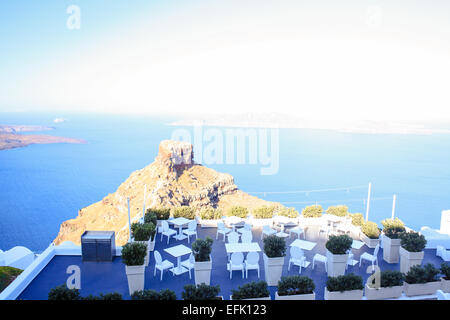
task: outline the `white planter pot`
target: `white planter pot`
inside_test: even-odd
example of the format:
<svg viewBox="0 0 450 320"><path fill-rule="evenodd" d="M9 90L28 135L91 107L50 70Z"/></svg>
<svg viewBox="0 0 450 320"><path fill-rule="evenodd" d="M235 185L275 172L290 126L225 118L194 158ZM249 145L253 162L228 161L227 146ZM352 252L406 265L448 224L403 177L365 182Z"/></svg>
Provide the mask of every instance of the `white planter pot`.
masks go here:
<svg viewBox="0 0 450 320"><path fill-rule="evenodd" d="M361 239L368 247L373 249L374 248L380 243L380 239L372 239L368 237L363 233L361 231L361 235L360 237Z"/></svg>
<svg viewBox="0 0 450 320"><path fill-rule="evenodd" d="M135 291L139 291L144 290L145 274L145 265L140 265L142 266L125 266L125 269L127 277L130 297Z"/></svg>
<svg viewBox="0 0 450 320"><path fill-rule="evenodd" d="M315 300L315 294L314 292L310 294L306 294L290 295L280 296L278 295L278 291L276 291L275 294L275 300Z"/></svg>
<svg viewBox="0 0 450 320"><path fill-rule="evenodd" d="M270 286L274 286L278 285L278 281L281 279L282 271L284 263L284 257L280 257L270 258L265 255L267 254L263 254L264 265L265 273L265 279L268 285Z"/></svg>
<svg viewBox="0 0 450 320"><path fill-rule="evenodd" d="M329 277L333 277L340 276L345 274L346 267L348 259L348 254L338 254L340 255L333 254L329 251L327 250L326 254L327 260L327 268L328 272L327 273Z"/></svg>
<svg viewBox="0 0 450 320"><path fill-rule="evenodd" d="M200 262L195 262L194 266L195 276L195 284L197 285L203 283L207 284L205 285L210 285L211 272L212 268L212 260L210 257L210 261Z"/></svg>
<svg viewBox="0 0 450 320"><path fill-rule="evenodd" d="M252 226L257 227L261 227L265 225L271 226L271 228L273 224L273 220L272 218L266 219L261 219L251 218L250 221L249 221Z"/></svg>
<svg viewBox="0 0 450 320"><path fill-rule="evenodd" d="M240 301L255 300L271 300L271 297L269 296L267 297L259 298L255 298L243 299L235 300L236 301ZM232 297L232 295L230 295L230 300L233 300Z"/></svg>
<svg viewBox="0 0 450 320"><path fill-rule="evenodd" d="M221 220L213 219L200 219L200 223L202 228L217 228L217 223Z"/></svg>
<svg viewBox="0 0 450 320"><path fill-rule="evenodd" d="M450 293L450 280L445 280L444 278L440 278L441 280L441 290L447 293Z"/></svg>
<svg viewBox="0 0 450 320"><path fill-rule="evenodd" d="M152 240L149 240L147 246L148 244L148 251L150 252L154 250L156 239L156 233L154 237L152 242Z"/></svg>
<svg viewBox="0 0 450 320"><path fill-rule="evenodd" d="M403 289L403 285L401 286L385 287L380 287L379 289L371 288L366 285L365 288L365 295L368 300L385 299L394 299L398 298L402 295Z"/></svg>
<svg viewBox="0 0 450 320"><path fill-rule="evenodd" d="M399 257L399 251L400 247L401 239L392 239L388 237L383 234L382 236L383 240L383 260L389 263L398 263L400 258Z"/></svg>
<svg viewBox="0 0 450 320"><path fill-rule="evenodd" d="M440 280L435 282L430 282L418 284L410 284L406 282L404 282L404 291L406 296L415 296L428 295L435 294L437 290L441 289L441 284Z"/></svg>
<svg viewBox="0 0 450 320"><path fill-rule="evenodd" d="M417 265L421 265L424 256L424 252L423 251L419 252L410 252L406 250L402 247L401 246L399 250L400 260L400 271L405 274L409 271L412 266Z"/></svg>
<svg viewBox="0 0 450 320"><path fill-rule="evenodd" d="M352 290L340 292L339 291L335 292L329 292L325 286L324 296L324 300L361 300L363 296L363 290Z"/></svg>

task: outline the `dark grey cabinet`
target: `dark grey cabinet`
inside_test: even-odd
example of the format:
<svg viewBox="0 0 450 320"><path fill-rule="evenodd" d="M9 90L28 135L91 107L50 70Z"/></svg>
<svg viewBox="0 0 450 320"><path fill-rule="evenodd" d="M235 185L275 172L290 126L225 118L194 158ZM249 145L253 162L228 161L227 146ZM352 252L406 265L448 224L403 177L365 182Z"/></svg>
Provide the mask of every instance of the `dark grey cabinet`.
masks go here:
<svg viewBox="0 0 450 320"><path fill-rule="evenodd" d="M85 231L81 237L82 261L112 261L115 254L115 231Z"/></svg>

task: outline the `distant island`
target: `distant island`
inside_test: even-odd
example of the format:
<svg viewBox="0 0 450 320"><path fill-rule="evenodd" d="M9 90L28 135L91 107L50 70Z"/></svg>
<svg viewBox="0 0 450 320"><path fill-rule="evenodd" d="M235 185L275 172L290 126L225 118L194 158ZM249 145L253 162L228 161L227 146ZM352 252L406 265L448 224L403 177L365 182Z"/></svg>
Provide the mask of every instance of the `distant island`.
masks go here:
<svg viewBox="0 0 450 320"><path fill-rule="evenodd" d="M8 149L24 147L33 144L67 143L72 143L79 144L86 143L86 141L79 139L70 138L53 136L47 135L29 135L21 134L21 132L30 132L47 131L54 130L54 127L37 126L29 125L0 125L0 150L4 150Z"/></svg>

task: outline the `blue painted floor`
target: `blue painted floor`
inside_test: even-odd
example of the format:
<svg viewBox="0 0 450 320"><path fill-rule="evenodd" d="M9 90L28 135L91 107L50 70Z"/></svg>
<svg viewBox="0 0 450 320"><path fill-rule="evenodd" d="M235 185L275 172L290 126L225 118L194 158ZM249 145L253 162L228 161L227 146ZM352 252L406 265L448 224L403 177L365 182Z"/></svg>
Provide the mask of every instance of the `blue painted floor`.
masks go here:
<svg viewBox="0 0 450 320"><path fill-rule="evenodd" d="M66 269L71 265L78 265L81 270L81 295L86 296L90 294L97 295L101 293L118 292L122 294L124 299L130 299L125 271L125 266L122 262L120 257L116 257L113 262L82 262L81 256L56 256L49 263L21 294L17 299L34 300L46 300L49 291L56 286L66 283L68 276ZM227 257L223 238L219 234L219 240L214 241L212 250L213 268L211 276L211 285L219 285L221 289L221 295L228 300L232 290L245 283L258 280L257 271L249 271L249 278L243 279L240 271L233 271L233 278L229 280L229 273L226 268ZM145 283L145 289L159 290L168 288L175 291L179 300L185 284L194 284L194 271L192 270L192 280L187 273L174 277L171 272L166 271L161 282L159 270L153 277L154 259L152 254L149 266L146 268ZM322 300L327 277L323 263L318 263L312 271L312 263L306 269L302 268L301 275L309 276L314 280L316 287L316 299ZM306 240L317 242L316 247L310 252L304 251L308 261L312 262L313 257L316 252L325 255L325 236L318 237L316 232L307 232ZM171 239L168 246L166 236L162 242L158 233L155 247L161 254L163 258L172 261L176 266L176 258L166 253L163 249L174 245L183 244L190 247L186 239L182 241ZM426 249L424 263L431 263L439 267L443 260L435 256L435 249ZM357 265L348 269L347 273L353 273L361 275L365 282L370 275L365 272L369 263L364 261L361 268ZM378 259L381 270L399 270L399 264L387 264L382 257L382 249L379 250ZM198 234L200 238L211 237L215 240L217 228L202 228L198 226ZM297 275L299 268L293 265L288 273L289 246L283 269L283 275ZM264 245L260 239L261 228L253 228L253 241L258 241L262 250ZM359 250L353 250L355 255L354 259L359 261L359 256L364 252L373 253L373 249L364 246ZM264 280L264 264L260 253L261 280ZM269 287L273 299L277 287ZM295 240L294 234L291 239L287 238L287 246ZM188 255L181 257L187 259Z"/></svg>

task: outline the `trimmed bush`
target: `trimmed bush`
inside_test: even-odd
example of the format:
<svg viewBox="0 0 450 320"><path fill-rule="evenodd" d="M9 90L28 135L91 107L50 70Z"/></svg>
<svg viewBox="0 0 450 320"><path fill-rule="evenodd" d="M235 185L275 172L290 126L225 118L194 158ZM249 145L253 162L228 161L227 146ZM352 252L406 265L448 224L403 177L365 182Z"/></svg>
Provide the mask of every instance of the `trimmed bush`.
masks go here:
<svg viewBox="0 0 450 320"><path fill-rule="evenodd" d="M305 218L318 218L322 216L323 210L322 206L320 205L314 205L306 207L302 210L302 216Z"/></svg>
<svg viewBox="0 0 450 320"><path fill-rule="evenodd" d="M349 215L348 208L347 206L343 205L339 205L335 206L330 206L326 211L327 214L336 215L334 216L344 217L348 215Z"/></svg>
<svg viewBox="0 0 450 320"><path fill-rule="evenodd" d="M405 281L409 284L418 284L430 282L434 282L439 281L438 275L440 272L440 270L436 268L430 262L424 266L418 265L412 266L408 272L405 277Z"/></svg>
<svg viewBox="0 0 450 320"><path fill-rule="evenodd" d="M364 222L364 218L362 214L360 213L353 213L355 214L351 214L352 222L353 225L358 226L362 226Z"/></svg>
<svg viewBox="0 0 450 320"><path fill-rule="evenodd" d="M48 300L80 300L81 298L80 293L78 289L68 289L66 285L64 284L51 289L48 295Z"/></svg>
<svg viewBox="0 0 450 320"><path fill-rule="evenodd" d="M404 275L402 272L393 270L387 270L385 271L381 271L380 276L380 286L383 287L403 286ZM373 279L372 284L374 284L375 283L375 279Z"/></svg>
<svg viewBox="0 0 450 320"><path fill-rule="evenodd" d="M145 212L148 213L150 216L153 212L156 216L158 221L159 220L168 220L170 216L171 209L169 208L150 208ZM145 217L144 218L145 220Z"/></svg>
<svg viewBox="0 0 450 320"><path fill-rule="evenodd" d="M110 293L104 294L102 293L98 296L90 295L80 299L83 300L104 300L108 301L119 300L123 300L122 296L120 293L114 292L115 293Z"/></svg>
<svg viewBox="0 0 450 320"><path fill-rule="evenodd" d="M327 290L330 292L334 292L339 291L339 292L355 290L361 290L364 288L363 284L363 280L361 276L356 275L352 273L348 274L334 277L329 277L326 283Z"/></svg>
<svg viewBox="0 0 450 320"><path fill-rule="evenodd" d="M419 252L423 251L426 246L427 241L424 236L419 234L419 233L411 231L412 232L405 232L400 234L401 243L401 247L410 252Z"/></svg>
<svg viewBox="0 0 450 320"><path fill-rule="evenodd" d="M206 220L210 220L219 219L223 216L223 212L221 209L217 208L216 209L214 208L208 207L206 208L202 208L199 213L200 218Z"/></svg>
<svg viewBox="0 0 450 320"><path fill-rule="evenodd" d="M247 218L247 217L249 213L248 209L246 207L238 206L233 206L229 208L227 212L227 216L236 216L242 218Z"/></svg>
<svg viewBox="0 0 450 320"><path fill-rule="evenodd" d="M380 231L376 223L374 222L368 221L362 224L361 230L365 235L371 239L378 239L380 235Z"/></svg>
<svg viewBox="0 0 450 320"><path fill-rule="evenodd" d="M145 260L145 257L147 253L147 245L143 243L131 242L133 243L128 243L123 246L122 249L122 262L128 266L134 266L143 265Z"/></svg>
<svg viewBox="0 0 450 320"><path fill-rule="evenodd" d="M232 299L234 300L249 299L258 298L262 298L270 296L270 291L269 293L267 282L265 281L259 281L257 282L253 282L247 283L241 286L239 286L237 290L232 290Z"/></svg>
<svg viewBox="0 0 450 320"><path fill-rule="evenodd" d="M143 223L145 224L137 223L133 223L131 226L131 230L134 241L147 241L151 238L153 240L156 233L156 228L155 224L151 223Z"/></svg>
<svg viewBox="0 0 450 320"><path fill-rule="evenodd" d="M150 210L147 210L144 216L144 223L153 223L156 227L158 218L156 212L152 211L152 209L148 209Z"/></svg>
<svg viewBox="0 0 450 320"><path fill-rule="evenodd" d="M136 291L132 294L131 299L134 300L176 300L177 298L175 292L169 289L164 289L158 292L154 290L148 290Z"/></svg>
<svg viewBox="0 0 450 320"><path fill-rule="evenodd" d="M195 209L191 207L187 206L183 206L179 207L175 207L173 210L173 216L174 218L183 217L187 219L191 220L195 219Z"/></svg>
<svg viewBox="0 0 450 320"><path fill-rule="evenodd" d="M353 242L352 238L347 235L341 235L337 236L333 235L331 235L326 243L326 247L328 251L329 251L333 254L346 254L349 249L351 248Z"/></svg>
<svg viewBox="0 0 450 320"><path fill-rule="evenodd" d="M284 238L281 238L275 235L270 235L272 236L265 237L263 241L264 243L264 253L265 253L267 257L271 258L278 257L284 257L286 254L286 243Z"/></svg>
<svg viewBox="0 0 450 320"><path fill-rule="evenodd" d="M0 292L2 292L17 276L21 274L23 270L17 268L6 266L0 266Z"/></svg>
<svg viewBox="0 0 450 320"><path fill-rule="evenodd" d="M253 210L252 213L253 217L257 219L265 219L272 218L275 212L275 207L271 206L263 206Z"/></svg>
<svg viewBox="0 0 450 320"><path fill-rule="evenodd" d="M442 263L441 265L441 269L440 270L443 275L443 278L446 280L450 280L450 264L446 263Z"/></svg>
<svg viewBox="0 0 450 320"><path fill-rule="evenodd" d="M203 283L198 285L189 284L184 286L184 290L182 293L182 298L185 300L221 300L217 297L220 291L220 285L213 286Z"/></svg>
<svg viewBox="0 0 450 320"><path fill-rule="evenodd" d="M396 218L394 219L387 219L380 221L383 226L383 231L385 235L386 236L392 239L399 239L401 234L401 233L405 232L405 228L404 224L400 219Z"/></svg>
<svg viewBox="0 0 450 320"><path fill-rule="evenodd" d="M283 296L289 295L310 294L314 292L315 286L314 282L310 277L304 276L295 275L293 276L288 276L282 277L278 284L278 295Z"/></svg>
<svg viewBox="0 0 450 320"><path fill-rule="evenodd" d="M294 208L288 208L284 207L278 211L278 215L280 216L284 216L290 218L297 218L299 216L299 212Z"/></svg>
<svg viewBox="0 0 450 320"><path fill-rule="evenodd" d="M192 251L195 258L195 261L200 262L210 261L210 255L212 248L213 239L209 237L206 237L206 239L201 239L199 238L195 240L192 244Z"/></svg>

